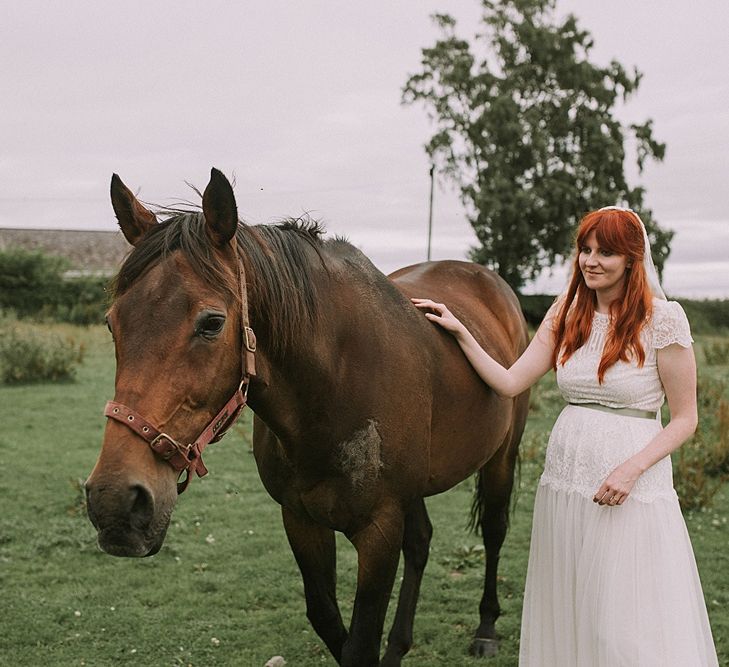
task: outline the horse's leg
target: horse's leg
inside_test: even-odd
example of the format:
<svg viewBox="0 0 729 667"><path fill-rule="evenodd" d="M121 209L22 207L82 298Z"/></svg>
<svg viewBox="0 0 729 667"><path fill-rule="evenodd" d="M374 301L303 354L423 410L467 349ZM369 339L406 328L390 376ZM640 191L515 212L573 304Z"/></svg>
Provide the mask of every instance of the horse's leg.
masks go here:
<svg viewBox="0 0 729 667"><path fill-rule="evenodd" d="M496 454L479 472L478 485L478 519L482 534L485 551L485 567L484 590L479 608L480 622L470 647L470 653L475 656L487 657L495 655L498 650L498 642L495 629L495 622L501 612L497 592L497 573L500 551L507 533L509 505L514 479L514 470L519 439L512 436Z"/></svg>
<svg viewBox="0 0 729 667"><path fill-rule="evenodd" d="M347 535L358 553L358 569L357 586L349 634L342 653L341 666L346 667L373 667L379 665L380 648L384 621L397 569L403 537L403 516L399 509L392 507L385 511L378 512L369 524L352 535Z"/></svg>
<svg viewBox="0 0 729 667"><path fill-rule="evenodd" d="M410 649L413 639L413 623L423 574L429 555L429 547L432 535L432 525L429 519L424 500L420 498L415 502L405 518L405 523L402 549L404 557L404 571L395 618L388 639L387 649L381 663L381 667L396 667L400 665L402 658Z"/></svg>
<svg viewBox="0 0 729 667"><path fill-rule="evenodd" d="M336 599L336 548L334 531L313 522L299 517L282 506L282 515L285 530L303 579L308 618L313 628L325 643L337 662L341 662L342 651L347 635Z"/></svg>

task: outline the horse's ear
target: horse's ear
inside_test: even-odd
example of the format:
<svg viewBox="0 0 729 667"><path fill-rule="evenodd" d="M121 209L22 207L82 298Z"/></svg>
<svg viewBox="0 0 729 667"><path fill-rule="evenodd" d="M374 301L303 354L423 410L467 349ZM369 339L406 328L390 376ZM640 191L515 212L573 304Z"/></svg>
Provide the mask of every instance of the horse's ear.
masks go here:
<svg viewBox="0 0 729 667"><path fill-rule="evenodd" d="M215 246L223 248L235 235L238 223L237 207L232 187L223 173L212 167L210 180L203 194L203 212L207 227L208 235Z"/></svg>
<svg viewBox="0 0 729 667"><path fill-rule="evenodd" d="M129 244L136 245L149 230L157 224L156 216L141 204L130 190L126 187L117 174L112 175L110 190L112 205L120 227Z"/></svg>

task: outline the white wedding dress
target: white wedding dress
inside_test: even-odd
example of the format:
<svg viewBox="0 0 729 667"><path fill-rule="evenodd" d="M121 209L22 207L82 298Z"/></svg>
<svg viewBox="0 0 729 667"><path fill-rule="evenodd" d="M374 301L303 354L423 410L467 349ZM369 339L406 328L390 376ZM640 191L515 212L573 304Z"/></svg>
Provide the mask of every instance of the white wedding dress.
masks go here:
<svg viewBox="0 0 729 667"><path fill-rule="evenodd" d="M599 506L591 498L612 470L647 444L661 428L661 421L567 404L559 416L549 439L544 470L536 495L522 622L519 665L525 667L704 667L718 665L696 563L673 483L670 456L661 460L640 477L623 506ZM635 363L618 362L606 372L602 386L597 383L597 370L609 324L609 316L595 313L590 339L557 372L558 386L568 403L597 403L610 407L657 411L665 399L656 364L656 349L675 343L688 347L692 341L687 320L679 303L655 300L652 322L641 332L646 359L642 369Z"/></svg>

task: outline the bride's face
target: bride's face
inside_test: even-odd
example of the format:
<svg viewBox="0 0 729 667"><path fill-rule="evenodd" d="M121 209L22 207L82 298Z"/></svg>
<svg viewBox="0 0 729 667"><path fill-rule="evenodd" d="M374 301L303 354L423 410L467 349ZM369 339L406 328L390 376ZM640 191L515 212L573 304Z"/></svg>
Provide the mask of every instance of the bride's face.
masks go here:
<svg viewBox="0 0 729 667"><path fill-rule="evenodd" d="M603 292L620 291L626 278L627 259L625 255L620 255L599 247L594 230L586 238L579 252L579 266L586 284L588 288Z"/></svg>

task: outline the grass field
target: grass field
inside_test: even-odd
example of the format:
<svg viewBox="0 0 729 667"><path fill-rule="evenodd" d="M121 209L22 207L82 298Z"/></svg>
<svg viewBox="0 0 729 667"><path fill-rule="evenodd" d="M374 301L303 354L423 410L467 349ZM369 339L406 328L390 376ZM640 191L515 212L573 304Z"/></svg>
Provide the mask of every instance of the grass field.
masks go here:
<svg viewBox="0 0 729 667"><path fill-rule="evenodd" d="M0 495L4 506L0 522L0 606L4 627L0 635L0 665L262 666L273 655L283 655L290 666L334 665L305 618L302 584L282 528L278 508L261 487L250 450L250 416L205 456L211 475L194 483L178 503L164 548L154 558L139 560L117 559L102 554L95 545L95 532L85 516L81 483L93 465L103 436L103 403L113 395L113 349L105 329L65 329L85 344L86 357L74 383L0 387ZM560 402L551 378L545 378L538 388L525 440L518 498L501 560L500 587L503 615L496 626L503 640L500 656L488 661L471 659L466 652L475 625L481 590L483 556L478 538L465 532L472 487L471 481L427 502L436 529L416 620L415 644L404 664L421 667L457 665L516 666L519 624L529 539L532 500L547 434ZM729 485L725 485L715 498L713 507L687 516L722 665L729 663ZM346 540L340 540L338 560L341 602L345 620L350 615L355 574L355 553Z"/></svg>

